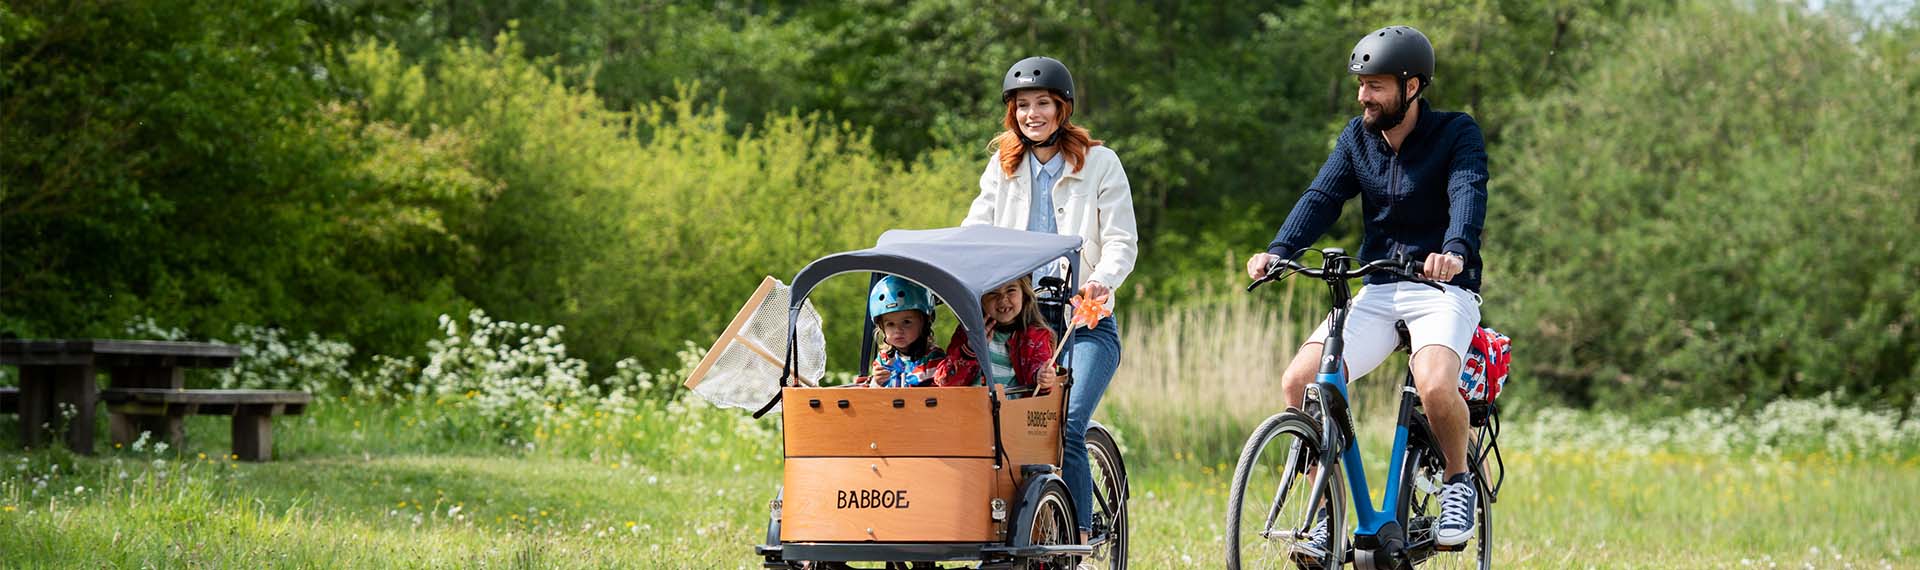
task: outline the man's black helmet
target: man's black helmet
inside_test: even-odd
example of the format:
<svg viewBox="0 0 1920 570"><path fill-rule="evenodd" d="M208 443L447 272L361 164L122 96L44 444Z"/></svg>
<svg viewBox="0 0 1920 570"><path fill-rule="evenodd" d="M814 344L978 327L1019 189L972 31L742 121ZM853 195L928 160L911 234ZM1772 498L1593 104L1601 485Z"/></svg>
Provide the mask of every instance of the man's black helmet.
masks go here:
<svg viewBox="0 0 1920 570"><path fill-rule="evenodd" d="M1007 71L1003 80L1002 103L1012 98L1015 90L1031 88L1045 88L1058 92L1062 98L1069 102L1074 101L1074 84L1070 73L1064 64L1052 58L1040 56L1020 60Z"/></svg>
<svg viewBox="0 0 1920 570"><path fill-rule="evenodd" d="M1350 55L1347 70L1354 75L1392 75L1402 81L1412 77L1420 77L1422 81L1422 92L1431 83L1435 65L1435 55L1431 44L1426 36L1416 29L1406 26L1388 26L1371 33L1359 40Z"/></svg>

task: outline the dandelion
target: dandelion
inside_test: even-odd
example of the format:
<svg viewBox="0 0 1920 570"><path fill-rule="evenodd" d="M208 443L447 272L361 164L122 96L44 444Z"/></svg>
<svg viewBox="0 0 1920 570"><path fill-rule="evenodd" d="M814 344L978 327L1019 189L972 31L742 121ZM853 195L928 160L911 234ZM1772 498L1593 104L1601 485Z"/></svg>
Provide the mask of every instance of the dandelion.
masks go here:
<svg viewBox="0 0 1920 570"><path fill-rule="evenodd" d="M4 506L0 506L0 512L14 512L17 508L9 504Z"/></svg>

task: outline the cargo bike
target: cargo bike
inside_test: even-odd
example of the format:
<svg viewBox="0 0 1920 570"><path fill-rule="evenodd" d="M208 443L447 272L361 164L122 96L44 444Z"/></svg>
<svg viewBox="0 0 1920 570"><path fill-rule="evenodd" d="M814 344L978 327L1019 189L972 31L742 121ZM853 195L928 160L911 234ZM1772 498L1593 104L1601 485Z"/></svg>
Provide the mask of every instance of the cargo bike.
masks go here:
<svg viewBox="0 0 1920 570"><path fill-rule="evenodd" d="M1105 427L1091 423L1086 440L1094 479L1092 535L1081 545L1073 500L1060 472L1066 403L1073 384L1070 369L1062 374L1061 388L1044 394L992 386L884 388L868 387L808 387L795 380L795 352L790 351L781 377L784 484L771 503L766 543L754 549L766 568L896 568L1073 569L1084 563L1097 568L1125 569L1127 549L1127 480L1119 449ZM889 274L921 284L950 306L975 354L988 354L988 333L979 301L985 292L1046 266L1066 267L1066 278L1043 279L1037 297L1055 331L1065 331L1063 304L1076 293L1081 238L981 226L959 228L886 231L872 248L829 255L811 263L793 278L787 333L792 347L806 297L826 278L849 273L866 273L872 283ZM863 329L861 366L871 361L875 349L870 318Z"/></svg>

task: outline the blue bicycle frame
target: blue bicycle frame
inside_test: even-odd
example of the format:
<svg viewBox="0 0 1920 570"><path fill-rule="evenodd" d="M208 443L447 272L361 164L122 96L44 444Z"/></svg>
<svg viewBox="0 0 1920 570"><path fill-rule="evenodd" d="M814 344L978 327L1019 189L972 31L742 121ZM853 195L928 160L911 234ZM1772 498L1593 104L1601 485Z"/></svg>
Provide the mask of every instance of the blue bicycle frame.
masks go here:
<svg viewBox="0 0 1920 570"><path fill-rule="evenodd" d="M1343 447L1339 450L1340 462L1346 466L1347 482L1358 523L1354 533L1356 548L1386 547L1393 551L1405 545L1405 529L1401 528L1393 511L1398 504L1402 471L1413 418L1413 400L1406 397L1404 388L1396 427L1384 501L1378 509L1373 505L1363 457L1357 445L1348 406L1347 375L1344 366L1344 330L1351 290L1345 280L1331 280L1330 284L1334 307L1329 316L1327 337L1323 344L1323 354L1317 381L1325 415L1323 422L1330 440ZM1347 271L1344 261L1330 264L1329 271Z"/></svg>

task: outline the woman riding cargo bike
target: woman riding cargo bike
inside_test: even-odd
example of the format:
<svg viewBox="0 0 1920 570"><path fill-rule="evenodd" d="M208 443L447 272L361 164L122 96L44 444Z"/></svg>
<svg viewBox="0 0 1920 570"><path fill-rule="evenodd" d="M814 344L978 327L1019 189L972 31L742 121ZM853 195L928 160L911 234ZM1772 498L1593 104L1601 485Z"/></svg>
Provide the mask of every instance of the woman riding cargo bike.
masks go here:
<svg viewBox="0 0 1920 570"><path fill-rule="evenodd" d="M755 548L767 568L850 568L852 564L939 569L944 562L964 562L985 569L1074 569L1083 564L1124 569L1126 553L1123 537L1108 531L1081 541L1074 500L1060 474L1066 403L1076 388L1071 369L1028 374L1034 381L1007 379L1014 367L1001 368L993 342L1006 308L994 306L1008 283L1018 283L1040 268L1064 259L1067 278L1041 281L1037 297L1040 303L1063 303L1074 297L1081 238L982 226L884 233L873 248L828 255L811 263L794 278L790 296L789 339L797 339L807 297L823 279L845 273L867 274L870 286L902 279L950 305L960 326L945 359L956 364L956 351L980 356L970 367L932 366L934 381L902 383L872 378L856 386L825 388L804 386L792 364L799 357L790 347L780 381L785 465L784 484L771 503L766 543ZM1126 519L1126 477L1117 446L1104 428L1093 423L1086 438L1096 473L1093 511L1105 520ZM923 313L913 287L890 284L874 288L880 316L894 316L902 307ZM862 334L862 375L893 365L875 358L875 321L894 328L891 319L869 319ZM912 347L912 335L904 335L894 347ZM879 296L906 297L898 308ZM902 365L884 375L890 378L910 369Z"/></svg>

